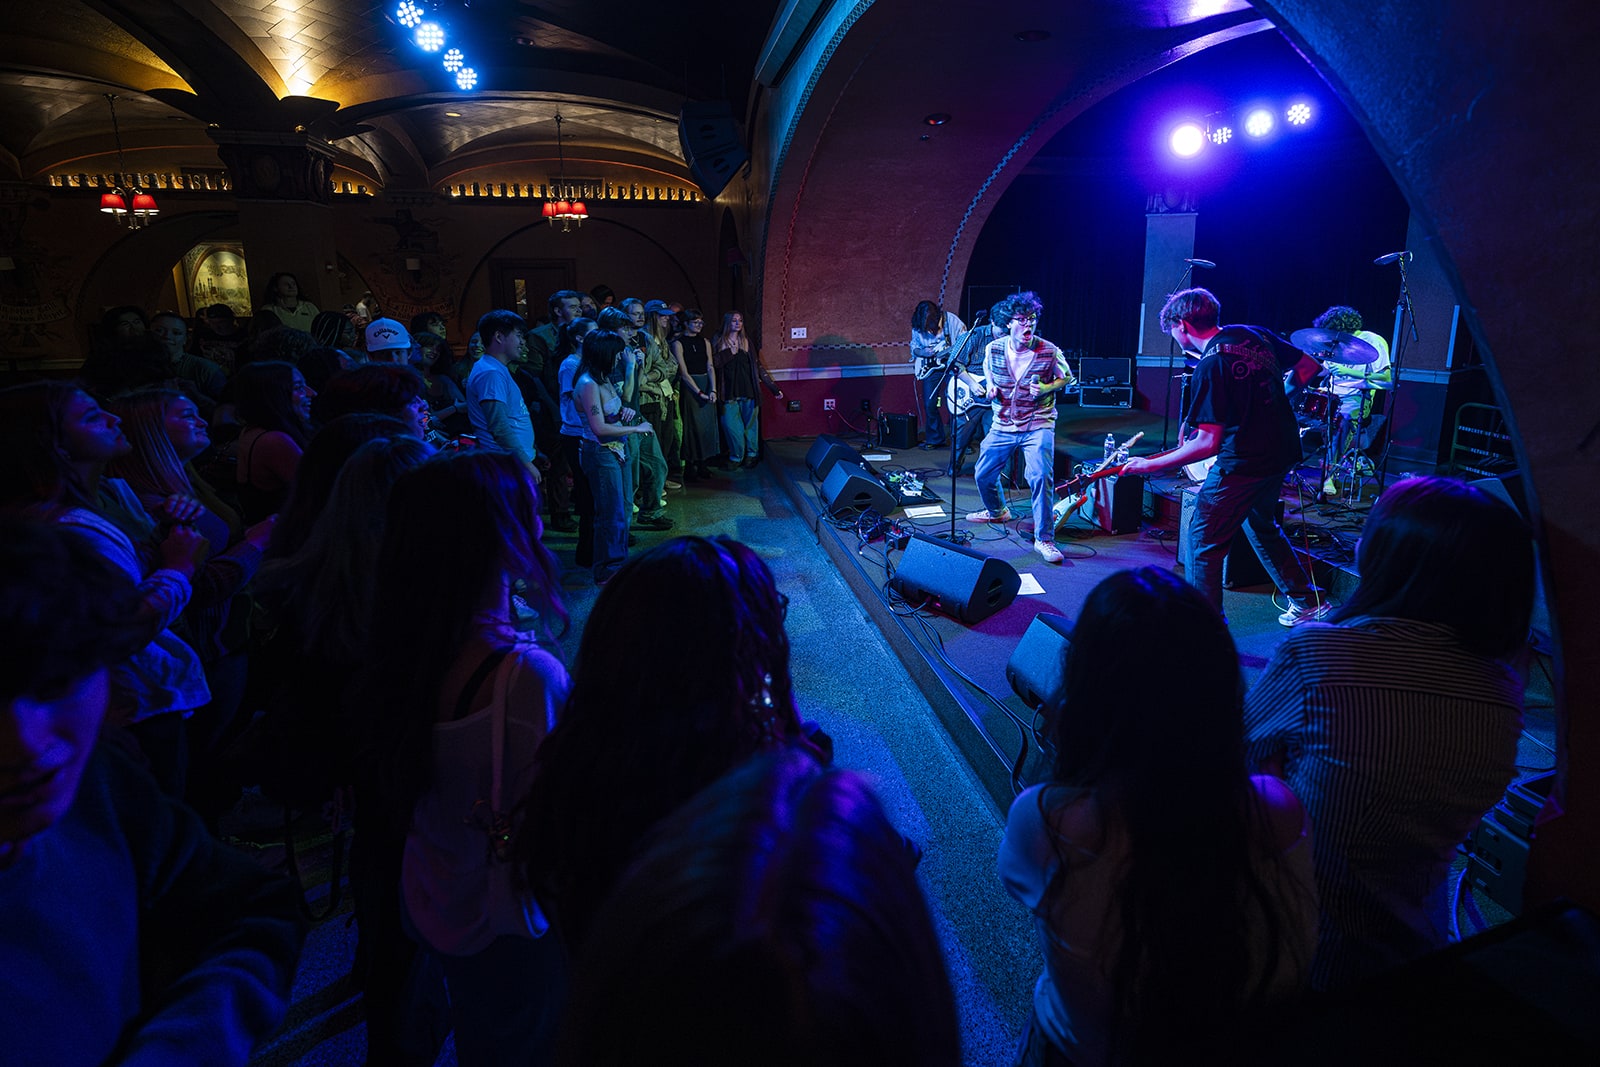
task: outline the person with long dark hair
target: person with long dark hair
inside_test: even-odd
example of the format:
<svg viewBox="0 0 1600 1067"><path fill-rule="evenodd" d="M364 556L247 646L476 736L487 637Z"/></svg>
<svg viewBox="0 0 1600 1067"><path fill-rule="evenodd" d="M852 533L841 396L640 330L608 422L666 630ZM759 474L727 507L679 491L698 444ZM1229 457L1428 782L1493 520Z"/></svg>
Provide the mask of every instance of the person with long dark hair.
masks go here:
<svg viewBox="0 0 1600 1067"><path fill-rule="evenodd" d="M244 521L253 523L279 511L287 497L302 454L311 435L311 403L315 394L293 363L264 361L246 365L237 372L233 381L237 414L244 427L238 438L236 481Z"/></svg>
<svg viewBox="0 0 1600 1067"><path fill-rule="evenodd" d="M554 909L564 938L575 948L588 936L594 912L650 827L702 788L754 754L793 745L822 754L806 734L795 707L789 669L790 644L785 630L786 604L764 562L746 545L724 538L685 537L666 542L629 561L604 588L589 617L577 655L573 690L555 730L541 748L517 851L531 887L544 905ZM662 628L661 620L682 612L684 604L695 604L695 627ZM627 665L619 668L618 649L626 649Z"/></svg>
<svg viewBox="0 0 1600 1067"><path fill-rule="evenodd" d="M104 409L89 395L70 383L43 381L0 390L0 451L7 459L0 467L0 507L76 529L98 553L139 584L143 645L130 657L113 666L111 723L126 727L150 763L152 772L171 796L182 797L187 760L183 717L208 703L211 696L198 655L170 629L191 600L193 577L207 549L206 539L189 524L166 515L161 534L129 487L104 475L108 462L131 451L118 417ZM149 538L155 551L142 554L135 543Z"/></svg>
<svg viewBox="0 0 1600 1067"><path fill-rule="evenodd" d="M1034 992L1032 1023L1018 1061L1028 1065L1197 1062L1224 1050L1248 1011L1296 993L1310 964L1316 917L1307 822L1297 798L1276 778L1250 776L1245 767L1238 657L1224 622L1197 591L1161 567L1114 573L1091 590L1074 628L1059 701L1047 709L1057 754L1050 782L1025 790L1012 804L1000 853L1000 875L1010 893L1034 913L1046 965ZM1184 646L1189 669L1151 676L1146 649Z"/></svg>
<svg viewBox="0 0 1600 1067"><path fill-rule="evenodd" d="M924 449L937 448L945 442L946 432L942 411L943 405L939 390L945 379L943 372L953 350L967 331L965 325L954 313L944 311L936 302L925 300L916 305L911 320L912 332L910 346L913 369L924 414Z"/></svg>
<svg viewBox="0 0 1600 1067"><path fill-rule="evenodd" d="M1281 774L1305 803L1317 835L1316 866L1322 921L1312 985L1331 990L1446 944L1453 906L1445 883L1457 846L1503 794L1515 771L1524 681L1511 662L1525 649L1535 589L1532 533L1512 508L1475 487L1449 478L1419 477L1394 482L1374 503L1358 548L1359 587L1328 624L1300 627L1280 645L1245 701L1249 754L1265 769Z"/></svg>
<svg viewBox="0 0 1600 1067"><path fill-rule="evenodd" d="M682 446L685 478L690 481L710 479L709 463L716 459L721 450L718 433L717 404L718 399L711 341L704 334L705 318L698 309L687 309L678 316L678 332L671 342L671 351L677 362L681 388L682 419L684 430Z"/></svg>
<svg viewBox="0 0 1600 1067"><path fill-rule="evenodd" d="M567 618L558 593L559 567L542 544L538 493L527 466L505 453L473 450L429 461L401 478L390 496L386 529L379 556L362 695L371 779L357 788L376 817L377 849L396 849L377 861L397 876L402 905L413 929L441 961L449 988L458 1059L464 1065L547 1062L565 987L565 955L537 902L515 886L509 852L515 804L526 788L535 757L567 693L567 673L553 650ZM538 614L535 629L522 629L512 601L514 591Z"/></svg>
<svg viewBox="0 0 1600 1067"><path fill-rule="evenodd" d="M603 329L590 332L582 340L581 354L572 391L582 436L579 449L582 468L594 498L595 526L592 572L597 584L605 584L626 559L632 488L628 478L629 437L653 432L650 424L639 420L637 412L624 406L609 378L626 343L619 333Z"/></svg>
<svg viewBox="0 0 1600 1067"><path fill-rule="evenodd" d="M301 299L297 278L292 273L280 272L271 274L264 288L261 303L257 310L257 319L269 318L273 323L303 331L309 332L319 311L315 304Z"/></svg>
<svg viewBox="0 0 1600 1067"><path fill-rule="evenodd" d="M718 779L658 825L596 919L593 936L577 964L561 1063L623 1067L650 1062L712 1065L785 1064L794 1067L952 1067L962 1061L955 1001L927 903L914 876L914 860L861 776L823 769L810 757L791 748L755 759Z"/></svg>

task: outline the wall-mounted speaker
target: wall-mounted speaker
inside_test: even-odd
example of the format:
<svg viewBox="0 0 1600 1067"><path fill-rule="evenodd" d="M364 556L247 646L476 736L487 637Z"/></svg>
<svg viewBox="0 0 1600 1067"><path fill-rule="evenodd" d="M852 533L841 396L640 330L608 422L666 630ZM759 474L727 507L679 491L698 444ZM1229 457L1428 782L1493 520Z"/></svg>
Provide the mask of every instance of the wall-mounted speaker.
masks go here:
<svg viewBox="0 0 1600 1067"><path fill-rule="evenodd" d="M826 510L830 515L846 508L871 509L885 516L897 507L896 498L874 474L859 464L842 459L834 462L822 484L822 493Z"/></svg>
<svg viewBox="0 0 1600 1067"><path fill-rule="evenodd" d="M708 198L715 199L750 158L741 141L731 106L727 101L691 101L685 103L680 112L678 128L681 149L693 179Z"/></svg>
<svg viewBox="0 0 1600 1067"><path fill-rule="evenodd" d="M933 608L969 624L980 621L1010 605L1020 589L1020 575L1009 563L973 549L920 535L911 535L889 584L910 604Z"/></svg>
<svg viewBox="0 0 1600 1067"><path fill-rule="evenodd" d="M842 459L867 467L868 465L860 452L835 435L821 434L806 454L806 467L813 477L824 480L835 463Z"/></svg>

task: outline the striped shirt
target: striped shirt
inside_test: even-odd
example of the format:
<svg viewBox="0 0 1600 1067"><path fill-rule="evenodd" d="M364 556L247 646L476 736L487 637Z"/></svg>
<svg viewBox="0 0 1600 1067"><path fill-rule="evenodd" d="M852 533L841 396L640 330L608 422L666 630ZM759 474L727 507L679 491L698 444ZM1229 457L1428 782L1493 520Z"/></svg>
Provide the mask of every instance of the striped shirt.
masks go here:
<svg viewBox="0 0 1600 1067"><path fill-rule="evenodd" d="M1003 336L991 342L985 350L984 369L987 381L999 388L999 395L992 401L994 416L993 429L1015 433L1027 433L1054 426L1056 421L1056 399L1060 392L1050 392L1037 397L1029 396L1027 386L1031 383L1045 384L1063 379L1071 384L1073 377L1059 349L1049 341L1036 337L1031 342L1032 358L1019 376L1013 376L1007 355L1009 337Z"/></svg>
<svg viewBox="0 0 1600 1067"><path fill-rule="evenodd" d="M1338 625L1306 624L1290 633L1246 698L1244 731L1252 763L1286 752L1286 780L1308 811L1316 841L1314 860L1322 917L1312 983L1321 990L1345 985L1446 944L1450 904L1445 884L1455 848L1502 796L1514 773L1524 683L1507 665L1464 651L1448 627L1395 618L1356 618Z"/></svg>

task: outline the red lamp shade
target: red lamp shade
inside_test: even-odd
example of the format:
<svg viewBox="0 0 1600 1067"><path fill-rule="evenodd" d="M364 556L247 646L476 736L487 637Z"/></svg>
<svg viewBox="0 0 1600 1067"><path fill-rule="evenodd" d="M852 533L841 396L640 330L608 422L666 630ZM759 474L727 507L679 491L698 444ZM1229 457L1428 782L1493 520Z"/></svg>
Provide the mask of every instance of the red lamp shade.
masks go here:
<svg viewBox="0 0 1600 1067"><path fill-rule="evenodd" d="M543 203L541 211L542 216L547 219L553 219L556 214L556 203L547 200Z"/></svg>
<svg viewBox="0 0 1600 1067"><path fill-rule="evenodd" d="M556 203L555 208L555 214L558 216L565 216L571 214L571 204L565 200L561 200Z"/></svg>
<svg viewBox="0 0 1600 1067"><path fill-rule="evenodd" d="M581 201L575 201L570 206L572 214L580 218L586 218L588 214L585 203Z"/></svg>
<svg viewBox="0 0 1600 1067"><path fill-rule="evenodd" d="M149 192L138 192L133 195L132 209L135 213L147 215L155 215L160 212L155 199Z"/></svg>
<svg viewBox="0 0 1600 1067"><path fill-rule="evenodd" d="M127 206L120 192L113 191L103 193L100 199L100 210L105 213L116 214L126 214Z"/></svg>

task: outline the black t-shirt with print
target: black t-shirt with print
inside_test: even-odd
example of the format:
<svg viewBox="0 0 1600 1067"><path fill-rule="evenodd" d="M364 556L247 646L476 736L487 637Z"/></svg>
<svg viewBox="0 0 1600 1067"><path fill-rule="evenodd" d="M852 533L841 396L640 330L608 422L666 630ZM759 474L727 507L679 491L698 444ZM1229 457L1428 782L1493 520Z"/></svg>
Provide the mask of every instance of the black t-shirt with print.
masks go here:
<svg viewBox="0 0 1600 1067"><path fill-rule="evenodd" d="M1301 456L1296 422L1283 388L1283 371L1276 349L1264 332L1248 326L1232 325L1223 327L1208 343L1194 374L1194 388L1186 423L1191 426L1212 423L1224 427L1217 465L1219 471L1250 476L1280 475Z"/></svg>

